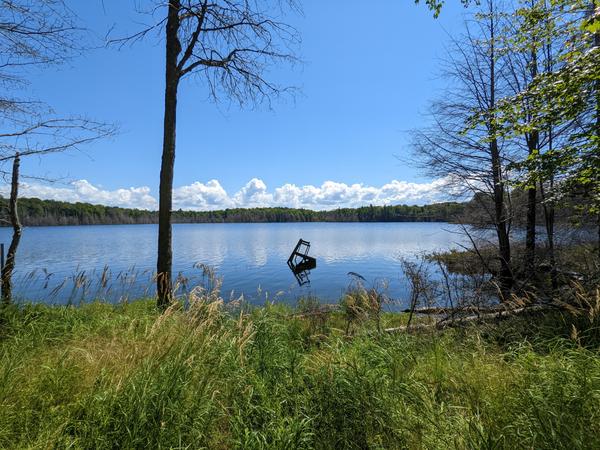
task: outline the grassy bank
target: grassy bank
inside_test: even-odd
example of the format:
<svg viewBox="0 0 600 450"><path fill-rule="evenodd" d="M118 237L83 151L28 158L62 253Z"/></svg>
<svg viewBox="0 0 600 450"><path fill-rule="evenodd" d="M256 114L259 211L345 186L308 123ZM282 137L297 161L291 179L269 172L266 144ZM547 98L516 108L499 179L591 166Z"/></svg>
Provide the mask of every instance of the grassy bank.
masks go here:
<svg viewBox="0 0 600 450"><path fill-rule="evenodd" d="M189 310L174 309L160 316L148 300L120 306L93 304L77 308L32 306L3 310L0 347L0 448L395 448L600 448L600 363L595 316L575 318L558 314L523 318L488 326L439 333L401 334L377 333L371 322L356 327L353 338L344 336L344 320L337 312L327 316L300 316L283 307L269 306L245 312L226 310L221 304L199 302ZM394 325L405 320L400 316L384 315L385 325Z"/></svg>

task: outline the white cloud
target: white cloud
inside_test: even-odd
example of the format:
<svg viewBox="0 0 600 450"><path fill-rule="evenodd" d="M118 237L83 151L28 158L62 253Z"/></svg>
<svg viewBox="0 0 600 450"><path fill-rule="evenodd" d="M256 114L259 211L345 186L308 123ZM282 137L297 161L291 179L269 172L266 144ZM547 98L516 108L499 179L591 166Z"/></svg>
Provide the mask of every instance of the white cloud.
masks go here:
<svg viewBox="0 0 600 450"><path fill-rule="evenodd" d="M326 181L319 187L309 185L300 187L292 184L286 184L274 190L273 204L278 205L296 207L303 207L311 209L330 209L340 207L357 207L371 204L376 205L403 204L425 204L448 200L451 190L447 179L439 179L428 183L412 183L395 180L381 187L377 187L360 184L349 185L331 181Z"/></svg>
<svg viewBox="0 0 600 450"><path fill-rule="evenodd" d="M117 206L146 209L155 209L159 206L156 200L151 194L150 187L137 187L123 188L110 191L102 189L93 185L86 180L79 180L74 182L68 187L59 187L55 185L22 182L19 188L19 193L21 197L32 197L71 202L83 202L113 206ZM6 197L10 194L10 190L8 186L2 186L0 189L0 194Z"/></svg>
<svg viewBox="0 0 600 450"><path fill-rule="evenodd" d="M236 205L247 207L258 207L262 206L273 205L273 195L267 192L267 187L263 181L257 178L253 178L239 191L234 195L233 199Z"/></svg>
<svg viewBox="0 0 600 450"><path fill-rule="evenodd" d="M348 184L326 180L321 186L285 184L270 191L261 179L254 178L233 195L228 194L218 180L211 180L206 183L197 182L174 189L173 198L174 209L195 210L210 210L239 207L282 206L322 210L343 207L356 207L368 205L411 204L427 204L450 199L450 195L453 191L448 178L437 179L427 183L416 183L394 180L382 186L378 187L361 184ZM95 186L86 180L79 180L66 187L33 183L22 183L19 194L23 197L34 197L72 202L85 202L115 206L146 209L155 209L159 206L157 200L151 193L151 189L145 186L108 190ZM9 193L8 186L0 186L0 194L6 197Z"/></svg>
<svg viewBox="0 0 600 450"><path fill-rule="evenodd" d="M190 185L175 188L173 194L173 204L175 209L194 210L208 210L221 209L235 206L234 202L230 199L227 193L217 180L214 179L204 184L200 182L195 182Z"/></svg>

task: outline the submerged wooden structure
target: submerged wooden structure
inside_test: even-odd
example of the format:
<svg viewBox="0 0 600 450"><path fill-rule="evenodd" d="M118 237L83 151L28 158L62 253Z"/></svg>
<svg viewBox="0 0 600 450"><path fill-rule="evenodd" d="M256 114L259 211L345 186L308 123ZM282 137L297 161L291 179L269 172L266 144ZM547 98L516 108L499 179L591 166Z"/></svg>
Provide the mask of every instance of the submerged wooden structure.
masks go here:
<svg viewBox="0 0 600 450"><path fill-rule="evenodd" d="M299 285L303 285L310 282L309 277L310 271L316 268L316 259L307 255L310 249L310 242L300 239L298 242L287 261L289 267L298 281Z"/></svg>

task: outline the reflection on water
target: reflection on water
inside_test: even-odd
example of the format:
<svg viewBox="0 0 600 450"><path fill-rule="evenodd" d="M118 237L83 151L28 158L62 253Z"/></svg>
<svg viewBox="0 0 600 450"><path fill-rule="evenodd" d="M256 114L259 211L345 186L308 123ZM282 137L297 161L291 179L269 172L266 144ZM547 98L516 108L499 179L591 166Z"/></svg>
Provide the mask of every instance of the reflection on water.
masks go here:
<svg viewBox="0 0 600 450"><path fill-rule="evenodd" d="M212 266L223 279L224 296L244 294L245 298L259 302L264 300L266 291L272 296L283 290L286 301L292 301L300 295L314 294L327 301L336 301L349 282L348 272L360 273L370 284L379 279L389 279L389 296L400 299L406 298L406 285L401 275L399 258L416 256L421 253L447 249L465 241L458 226L438 223L289 223L281 224L174 224L174 273L184 275L184 289L201 280L201 272L193 267L196 262ZM18 255L15 287L17 295L28 300L60 302L80 300L83 289L87 300L98 296L114 300L127 296L153 295L152 276L155 266L157 231L156 225L120 225L115 226L43 227L25 229ZM318 259L318 268L311 273L311 285L299 287L285 262L300 237L311 242L311 255ZM10 229L1 228L0 241L7 243L10 238ZM93 279L87 286L77 274ZM111 284L106 279L105 267L109 267ZM74 285L77 289L73 298L68 297ZM100 290L110 288L111 292L102 294ZM26 275L36 270L36 277Z"/></svg>

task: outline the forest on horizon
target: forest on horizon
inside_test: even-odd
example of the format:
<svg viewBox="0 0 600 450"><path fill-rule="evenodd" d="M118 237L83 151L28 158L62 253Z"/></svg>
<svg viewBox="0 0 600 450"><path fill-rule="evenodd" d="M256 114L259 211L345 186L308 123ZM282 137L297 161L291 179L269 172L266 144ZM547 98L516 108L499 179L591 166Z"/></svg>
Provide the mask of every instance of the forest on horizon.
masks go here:
<svg viewBox="0 0 600 450"><path fill-rule="evenodd" d="M366 206L357 208L339 208L331 210L314 210L282 207L238 208L209 211L186 211L181 209L173 211L173 223L235 223L254 222L259 223L278 222L446 222L454 220L464 209L465 204L457 202L442 202L423 206L407 205ZM19 203L19 212L24 226L82 225L121 224L158 224L158 211L153 211L91 204L79 202L75 203L34 198L20 198ZM0 197L0 226L8 226L7 199Z"/></svg>
<svg viewBox="0 0 600 450"><path fill-rule="evenodd" d="M328 210L313 210L302 208L278 207L234 208L207 211L179 210L173 210L173 223L253 223L318 222L443 222L471 224L480 226L493 225L486 217L485 199L476 196L466 202L451 201L421 205L371 205L353 208L339 208ZM82 202L68 202L35 198L20 198L19 203L19 212L24 226L99 225L138 224L158 224L158 211L93 204ZM581 198L575 197L564 203L557 211L557 223L568 223L572 225L592 225L595 219L582 213ZM512 198L516 212L513 218L513 224L519 227L525 226L523 219L527 205L525 192L514 188ZM9 226L8 200L0 195L0 227Z"/></svg>

